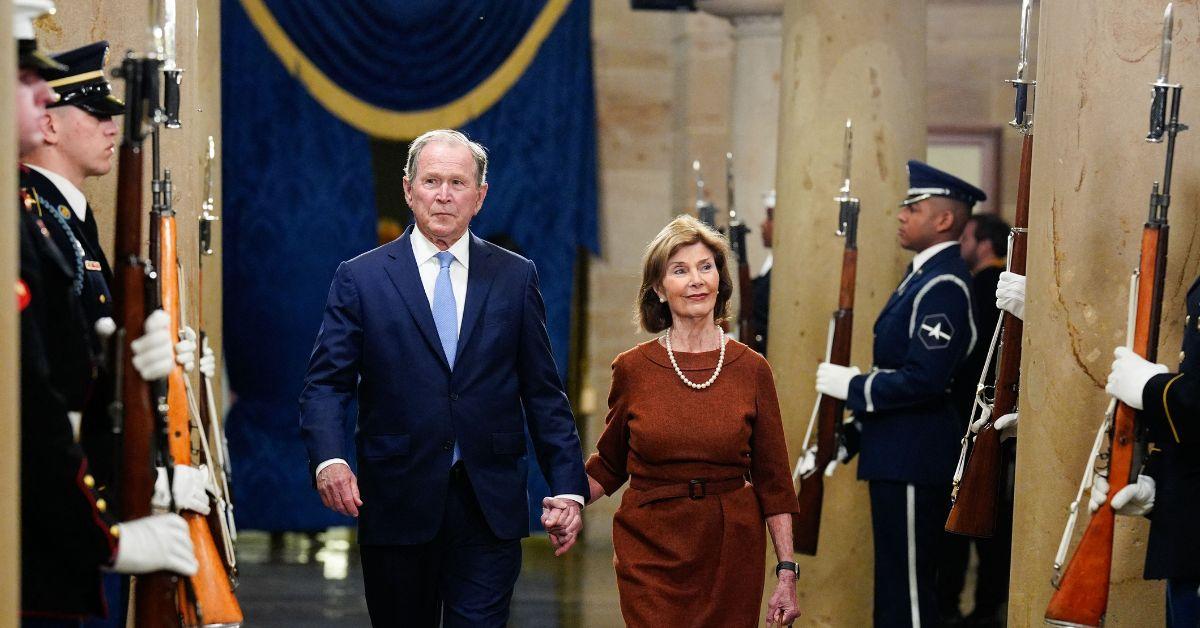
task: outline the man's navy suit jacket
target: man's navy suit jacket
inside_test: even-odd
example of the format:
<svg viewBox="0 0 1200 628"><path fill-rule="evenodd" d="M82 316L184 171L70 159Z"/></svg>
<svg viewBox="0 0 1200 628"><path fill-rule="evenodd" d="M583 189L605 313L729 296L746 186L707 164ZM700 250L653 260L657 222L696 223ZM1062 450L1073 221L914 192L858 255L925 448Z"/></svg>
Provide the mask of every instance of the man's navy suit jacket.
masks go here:
<svg viewBox="0 0 1200 628"><path fill-rule="evenodd" d="M578 433L551 351L535 266L531 261L467 233L470 249L467 292L453 372L446 360L411 246L412 226L399 239L340 264L334 277L300 398L300 429L310 457L310 472L323 460L349 457L344 449L345 414L350 400L357 394L359 405L356 439L360 495L359 540L363 545L414 544L431 541L441 527L453 446L456 442L486 521L497 536L508 540L528 534L526 424L552 494L589 494Z"/></svg>

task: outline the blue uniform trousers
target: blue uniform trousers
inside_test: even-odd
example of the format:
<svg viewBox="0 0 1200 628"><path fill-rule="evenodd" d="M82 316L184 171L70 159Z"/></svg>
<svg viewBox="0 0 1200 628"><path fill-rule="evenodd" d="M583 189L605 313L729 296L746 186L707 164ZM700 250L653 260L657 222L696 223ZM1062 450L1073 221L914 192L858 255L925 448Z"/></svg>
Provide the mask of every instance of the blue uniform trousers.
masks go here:
<svg viewBox="0 0 1200 628"><path fill-rule="evenodd" d="M949 508L949 485L941 486L918 485L872 479L869 483L875 562L874 585L874 627L879 628L903 627L928 628L941 626L937 602L936 585L939 546L944 535L944 527Z"/></svg>
<svg viewBox="0 0 1200 628"><path fill-rule="evenodd" d="M446 627L501 627L507 624L512 592L520 571L521 555L520 539L501 539L495 536L485 520L474 491L460 463L452 469L442 525L436 537L427 543L412 545L364 545L360 548L367 605L372 624L375 628L408 627Z"/></svg>
<svg viewBox="0 0 1200 628"><path fill-rule="evenodd" d="M1166 586L1166 628L1200 628L1200 581L1177 579L1168 579Z"/></svg>

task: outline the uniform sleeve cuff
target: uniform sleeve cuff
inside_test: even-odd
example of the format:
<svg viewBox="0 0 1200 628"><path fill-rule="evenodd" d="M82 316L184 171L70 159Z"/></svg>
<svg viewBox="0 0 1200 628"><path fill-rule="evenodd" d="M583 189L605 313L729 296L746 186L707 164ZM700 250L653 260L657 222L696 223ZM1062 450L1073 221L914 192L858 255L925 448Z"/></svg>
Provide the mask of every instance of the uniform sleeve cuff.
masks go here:
<svg viewBox="0 0 1200 628"><path fill-rule="evenodd" d="M583 497L579 495L573 494L561 494L553 496L556 499L568 499L577 502L580 506L581 510L585 505L585 501Z"/></svg>

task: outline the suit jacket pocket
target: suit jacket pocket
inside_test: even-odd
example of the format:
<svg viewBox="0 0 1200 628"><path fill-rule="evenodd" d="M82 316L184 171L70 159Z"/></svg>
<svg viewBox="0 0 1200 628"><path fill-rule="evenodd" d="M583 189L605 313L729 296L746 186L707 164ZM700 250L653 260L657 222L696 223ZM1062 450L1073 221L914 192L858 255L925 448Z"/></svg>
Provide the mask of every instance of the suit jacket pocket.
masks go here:
<svg viewBox="0 0 1200 628"><path fill-rule="evenodd" d="M484 321L484 326L487 327L508 324L512 319L512 307L503 307L493 311L489 311L485 312Z"/></svg>
<svg viewBox="0 0 1200 628"><path fill-rule="evenodd" d="M504 455L523 455L526 450L525 436L523 432L507 432L503 433L492 433L492 443L493 453Z"/></svg>
<svg viewBox="0 0 1200 628"><path fill-rule="evenodd" d="M385 459L409 454L410 446L410 436L406 434L377 434L365 436L362 440L362 456L366 459Z"/></svg>

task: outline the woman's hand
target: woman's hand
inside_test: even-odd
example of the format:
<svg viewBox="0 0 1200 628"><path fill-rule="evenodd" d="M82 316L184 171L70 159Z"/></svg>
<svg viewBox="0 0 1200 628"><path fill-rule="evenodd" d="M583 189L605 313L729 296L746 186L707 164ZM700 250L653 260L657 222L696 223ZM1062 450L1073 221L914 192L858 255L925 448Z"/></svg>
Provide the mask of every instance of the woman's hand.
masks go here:
<svg viewBox="0 0 1200 628"><path fill-rule="evenodd" d="M796 590L796 576L794 572L786 570L780 570L778 577L778 582L770 599L766 621L768 625L790 626L800 615Z"/></svg>

